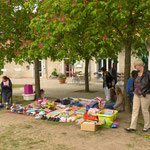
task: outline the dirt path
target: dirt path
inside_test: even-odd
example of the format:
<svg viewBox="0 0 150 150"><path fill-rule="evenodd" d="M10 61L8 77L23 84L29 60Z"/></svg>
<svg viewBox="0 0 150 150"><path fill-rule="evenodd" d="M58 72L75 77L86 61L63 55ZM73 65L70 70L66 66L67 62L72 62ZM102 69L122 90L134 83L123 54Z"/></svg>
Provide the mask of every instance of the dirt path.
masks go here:
<svg viewBox="0 0 150 150"><path fill-rule="evenodd" d="M150 140L145 138L144 135L139 132L132 134L126 133L124 130L125 127L127 127L130 121L130 115L123 113L119 114L118 119L120 123L120 127L117 129L102 129L94 133L80 131L80 128L74 124L66 123L57 123L35 119L35 118L7 113L3 110L4 111L0 111L0 150L58 150L104 150L102 149L109 150L150 150ZM137 124L140 131L142 123Z"/></svg>

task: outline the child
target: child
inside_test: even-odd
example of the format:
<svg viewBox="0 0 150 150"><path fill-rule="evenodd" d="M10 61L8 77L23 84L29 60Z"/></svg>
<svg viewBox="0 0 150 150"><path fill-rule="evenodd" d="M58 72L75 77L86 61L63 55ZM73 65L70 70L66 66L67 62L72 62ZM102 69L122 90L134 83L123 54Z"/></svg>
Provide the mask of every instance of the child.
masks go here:
<svg viewBox="0 0 150 150"><path fill-rule="evenodd" d="M116 86L115 93L116 91L117 100L114 106L112 107L115 109L119 111L123 111L124 109L124 99L121 88L117 87Z"/></svg>
<svg viewBox="0 0 150 150"><path fill-rule="evenodd" d="M107 104L106 104L104 108L115 109L119 111L123 111L124 109L123 104L124 106L124 100L123 95L121 89L122 88L116 87L115 91L117 99L116 102L111 102Z"/></svg>
<svg viewBox="0 0 150 150"><path fill-rule="evenodd" d="M114 104L115 106L116 100L116 94L114 89L112 89L114 88L110 89L110 101L103 107L106 108L113 109Z"/></svg>
<svg viewBox="0 0 150 150"><path fill-rule="evenodd" d="M5 106L6 104L6 109L10 108L9 107L8 105L10 97L12 96L12 85L11 81L7 76L3 76L2 79L1 86L2 92L2 96L4 100Z"/></svg>

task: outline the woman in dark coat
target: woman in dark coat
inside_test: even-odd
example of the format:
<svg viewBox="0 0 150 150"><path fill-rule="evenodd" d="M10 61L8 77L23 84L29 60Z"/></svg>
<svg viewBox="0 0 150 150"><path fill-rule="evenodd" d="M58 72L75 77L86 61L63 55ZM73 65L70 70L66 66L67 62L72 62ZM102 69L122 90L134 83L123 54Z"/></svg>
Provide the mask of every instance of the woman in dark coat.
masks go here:
<svg viewBox="0 0 150 150"><path fill-rule="evenodd" d="M8 103L9 105L9 101L12 96L12 83L10 79L6 76L3 76L2 79L1 85L2 93L2 97L4 100L4 102L6 106L6 108L9 108Z"/></svg>
<svg viewBox="0 0 150 150"><path fill-rule="evenodd" d="M102 68L101 69L102 73L103 71L103 86L106 98L107 101L111 100L110 99L110 89L112 88L112 84L113 78L109 72L105 70L107 69L104 67Z"/></svg>

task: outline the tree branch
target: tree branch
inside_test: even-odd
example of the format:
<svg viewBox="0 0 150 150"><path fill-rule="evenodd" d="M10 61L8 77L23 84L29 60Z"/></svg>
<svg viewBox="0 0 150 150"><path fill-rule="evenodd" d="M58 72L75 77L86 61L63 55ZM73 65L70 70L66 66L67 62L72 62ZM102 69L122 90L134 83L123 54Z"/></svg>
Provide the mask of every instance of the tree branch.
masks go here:
<svg viewBox="0 0 150 150"><path fill-rule="evenodd" d="M116 25L112 24L112 25L117 31L123 40L123 34L122 33Z"/></svg>

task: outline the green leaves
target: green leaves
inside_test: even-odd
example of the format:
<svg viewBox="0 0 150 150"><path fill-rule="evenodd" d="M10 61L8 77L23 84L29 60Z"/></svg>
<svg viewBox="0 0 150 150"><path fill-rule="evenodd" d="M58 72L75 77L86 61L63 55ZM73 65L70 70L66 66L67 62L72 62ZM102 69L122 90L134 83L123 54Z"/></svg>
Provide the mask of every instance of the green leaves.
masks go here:
<svg viewBox="0 0 150 150"><path fill-rule="evenodd" d="M78 0L74 1L70 0L54 0L48 1L32 0L25 2L22 0L19 1L15 0L8 5L6 3L2 3L0 7L0 41L5 45L7 41L11 41L11 43L7 48L7 52L4 51L2 55L6 57L9 50L11 56L7 57L9 61L14 58L18 59L27 60L37 58L45 58L50 57L54 60L60 60L65 57L78 59L82 59L96 57L100 55L104 58L106 57L110 57L114 58L121 50L126 40L133 39L133 47L137 49L141 47L138 43L150 35L149 26L150 14L149 10L150 6L150 1L149 1L120 0L96 1L98 0L88 1ZM17 55L13 52L19 48L20 52ZM21 8L16 11L14 8L19 6ZM68 54L68 49L71 49L72 54ZM107 36L106 40L103 36ZM4 45L0 49L4 49ZM41 42L43 46L40 46Z"/></svg>

